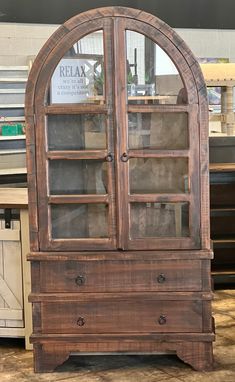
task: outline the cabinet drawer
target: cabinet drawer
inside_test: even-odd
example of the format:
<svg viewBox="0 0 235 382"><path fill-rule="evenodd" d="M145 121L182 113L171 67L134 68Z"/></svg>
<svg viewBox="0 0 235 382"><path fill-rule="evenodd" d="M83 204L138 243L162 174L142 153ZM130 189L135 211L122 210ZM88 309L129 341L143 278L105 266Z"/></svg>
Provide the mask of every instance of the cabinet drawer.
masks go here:
<svg viewBox="0 0 235 382"><path fill-rule="evenodd" d="M57 261L42 261L40 264L40 278L41 292L47 293L52 292L87 292L142 291L198 291L202 289L201 272L201 260L171 260L159 261Z"/></svg>
<svg viewBox="0 0 235 382"><path fill-rule="evenodd" d="M127 299L119 300L115 299L106 301L101 300L85 302L69 301L71 302L43 302L41 309L42 315L41 319L42 333L65 333L69 334L92 333L152 332L200 332L202 329L202 301L158 301L157 296L155 299L151 298L139 299Z"/></svg>

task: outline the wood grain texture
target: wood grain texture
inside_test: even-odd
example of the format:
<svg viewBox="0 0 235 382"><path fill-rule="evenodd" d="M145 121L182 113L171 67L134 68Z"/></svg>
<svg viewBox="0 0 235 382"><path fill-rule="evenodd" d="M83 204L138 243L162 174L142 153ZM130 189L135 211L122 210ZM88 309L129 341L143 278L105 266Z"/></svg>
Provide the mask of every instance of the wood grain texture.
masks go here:
<svg viewBox="0 0 235 382"><path fill-rule="evenodd" d="M50 372L54 371L56 367L60 365L67 360L71 352L88 353L106 353L111 352L136 354L145 352L155 354L165 352L175 354L186 363L192 366L195 370L208 371L213 367L213 358L210 343L197 341L193 342L187 342L187 340L174 342L155 341L150 339L130 341L127 340L123 341L114 341L104 342L106 341L95 342L89 341L84 343L81 338L79 342L54 342L50 341L34 344L34 354L35 358L34 367L35 372Z"/></svg>
<svg viewBox="0 0 235 382"><path fill-rule="evenodd" d="M99 342L101 343L106 342L106 343L120 340L121 343L129 341L131 342L135 341L139 341L166 342L180 342L184 341L191 342L209 342L214 341L215 337L213 333L153 333L150 339L149 334L143 333L126 333L118 334L120 333L106 334L81 334L77 333L76 335L72 334L37 334L32 334L31 339L31 343L35 343L39 340L41 344L45 344L51 342L61 343L70 342L76 343L80 342L93 342L91 343Z"/></svg>
<svg viewBox="0 0 235 382"><path fill-rule="evenodd" d="M138 260L134 261L100 261L93 262L62 261L40 262L40 292L46 293L55 292L72 292L76 293L95 292L110 292L117 291L121 292L136 291L202 291L201 278L201 261L197 260L145 261Z"/></svg>
<svg viewBox="0 0 235 382"><path fill-rule="evenodd" d="M69 20L55 32L42 49L35 61L27 84L26 107L29 195L29 205L31 228L31 253L28 258L32 261L32 293L29 298L33 305L35 372L51 371L69 357L70 352L144 352L175 351L178 356L197 370L206 370L213 366L212 343L214 339L211 312L210 260L212 256L209 232L208 151L208 110L205 84L197 61L182 39L166 24L154 16L138 10L121 7L109 7L91 10L76 16ZM126 33L127 29L143 34L164 49L173 61L181 76L186 93L187 103L183 105L145 104L137 105L127 104ZM103 30L105 89L105 99L96 99L94 104L73 104L47 105L47 94L54 69L60 60L73 44L86 35L98 30ZM128 150L128 113L179 113L187 113L189 137L189 145L179 150ZM81 151L50 151L47 146L47 115L73 115L89 113L106 115L107 143L106 149ZM107 167L107 191L100 195L50 195L49 172L49 162L63 159L68 162L83 159L105 159L110 152L113 156ZM163 209L165 203L189 202L189 236L132 238L130 233L131 221L130 203L160 203ZM130 158L145 160L165 160L169 158L181 158L188 163L188 193L130 193ZM52 234L51 212L55 205L79 205L83 203L106 203L108 207L108 237L96 238L54 238Z"/></svg>
<svg viewBox="0 0 235 382"><path fill-rule="evenodd" d="M169 332L192 332L196 333L202 331L202 301L162 301L157 299L130 299L126 298L122 300L111 299L107 301L103 299L98 301L74 302L47 302L43 301L41 304L41 329L42 333L110 333L137 332L146 333L158 332L162 333Z"/></svg>
<svg viewBox="0 0 235 382"><path fill-rule="evenodd" d="M195 250L191 251L183 250L185 251L171 251L167 250L161 251L145 251L109 251L107 252L103 251L70 252L31 252L28 256L28 260L35 261L63 261L67 260L88 261L96 261L123 260L127 260L146 261L153 260L157 261L162 260L189 260L207 259L209 260L213 258L213 254L212 250L208 251L199 251Z"/></svg>

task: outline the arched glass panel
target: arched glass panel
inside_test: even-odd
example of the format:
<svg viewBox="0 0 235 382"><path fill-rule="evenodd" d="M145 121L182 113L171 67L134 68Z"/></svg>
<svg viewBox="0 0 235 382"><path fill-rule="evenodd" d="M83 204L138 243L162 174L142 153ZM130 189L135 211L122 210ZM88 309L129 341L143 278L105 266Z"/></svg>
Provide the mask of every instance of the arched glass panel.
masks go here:
<svg viewBox="0 0 235 382"><path fill-rule="evenodd" d="M142 34L130 30L126 30L126 45L127 67L127 84L128 102L136 104L187 104L187 95L181 78L175 65L169 56L157 44L147 37Z"/></svg>
<svg viewBox="0 0 235 382"><path fill-rule="evenodd" d="M81 103L104 103L104 60L103 37L103 31L100 30L87 35L74 44L66 53L60 61L55 70L52 76L50 87L49 96L50 104L65 104L70 103L74 104Z"/></svg>

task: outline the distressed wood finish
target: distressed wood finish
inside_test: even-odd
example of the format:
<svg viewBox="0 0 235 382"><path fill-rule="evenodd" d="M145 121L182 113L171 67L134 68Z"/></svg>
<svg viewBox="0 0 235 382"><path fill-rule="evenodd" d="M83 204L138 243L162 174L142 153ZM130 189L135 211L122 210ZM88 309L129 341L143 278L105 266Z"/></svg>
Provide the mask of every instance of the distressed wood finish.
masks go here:
<svg viewBox="0 0 235 382"><path fill-rule="evenodd" d="M166 261L162 260L156 261L143 261L139 260L131 261L103 261L99 260L91 262L83 261L73 261L41 262L40 269L40 282L41 292L73 292L78 293L91 292L95 290L98 292L110 292L117 291L121 292L132 291L193 291L202 289L201 270L202 265L200 260L174 260Z"/></svg>
<svg viewBox="0 0 235 382"><path fill-rule="evenodd" d="M20 235L20 225L19 221L13 220L10 228L6 229L4 220L0 220L0 328L4 337L4 328L6 332L10 328L19 328L18 335L22 335L22 328L24 328L23 314L22 277L22 267Z"/></svg>
<svg viewBox="0 0 235 382"><path fill-rule="evenodd" d="M211 306L210 260L213 255L210 249L208 171L208 110L205 85L199 65L189 49L179 36L166 24L154 16L139 10L120 7L109 7L91 10L76 16L69 20L56 31L38 54L29 76L26 93L27 158L29 193L29 206L31 253L28 258L31 262L32 277L33 329L34 363L36 372L52 371L69 357L71 352L103 352L144 353L173 352L197 370L211 369L213 364L212 343L214 339ZM187 104L163 104L164 97L143 97L143 103L127 103L126 30L131 30L146 36L165 50L179 71L186 94ZM59 61L72 46L83 37L98 30L103 30L104 62L103 68L105 80L103 96L94 96L89 104L49 104L47 97L52 75ZM175 149L167 148L129 149L128 113L154 113L154 122L158 114L186 113L187 117L188 144ZM73 149L49 149L47 133L50 118L69 116L86 115L104 116L106 131L105 136L106 146L97 149L92 147ZM174 182L164 191L131 192L131 162L140 160L154 162L167 160L172 159L169 166L172 171L174 161L181 160L179 168L187 168L184 178L185 185L174 189ZM103 191L78 190L62 188L58 194L50 189L51 163L66 162L66 168L74 162L107 163L98 176L102 179ZM132 225L132 206L138 203L165 210L167 205L172 217L173 235L150 234L143 230L144 225L154 226L156 219L165 215L148 214L151 224L147 223L147 212L140 209L133 215L141 227L136 237ZM52 226L52 211L65 206L69 212L74 208L87 208L86 213L75 220L75 229L80 225L87 236L69 235L69 229L64 225L66 233L57 237ZM187 233L182 233L182 205L189 207ZM98 229L106 224L104 218L94 214L97 206L105 206L104 214L107 218L107 231ZM97 167L90 172L92 179L96 179ZM78 177L85 178L79 164ZM61 212L57 224L66 219ZM175 176L183 177L179 170ZM138 102L133 96L130 102ZM78 187L85 184L82 179ZM74 227L69 226L74 233Z"/></svg>
<svg viewBox="0 0 235 382"><path fill-rule="evenodd" d="M168 332L192 332L196 333L202 331L202 314L201 316L202 305L202 301L160 301L157 296L148 300L147 295L144 300L137 298L126 299L120 301L110 296L111 301L102 300L86 302L45 302L41 303L41 333L65 333L72 334L83 333L116 333L117 327L120 334L124 332L137 332L146 333L159 332L163 333Z"/></svg>

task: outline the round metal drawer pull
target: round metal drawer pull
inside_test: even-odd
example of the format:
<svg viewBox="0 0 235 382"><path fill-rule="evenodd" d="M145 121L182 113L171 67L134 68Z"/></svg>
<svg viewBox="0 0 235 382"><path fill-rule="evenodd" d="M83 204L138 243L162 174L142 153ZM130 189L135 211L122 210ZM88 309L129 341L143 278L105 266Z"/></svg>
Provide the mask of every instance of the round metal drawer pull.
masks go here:
<svg viewBox="0 0 235 382"><path fill-rule="evenodd" d="M81 286L85 284L85 277L82 275L78 275L75 280L75 283L79 286Z"/></svg>
<svg viewBox="0 0 235 382"><path fill-rule="evenodd" d="M113 159L113 154L112 153L108 153L108 154L105 158L107 162L112 162L114 158Z"/></svg>
<svg viewBox="0 0 235 382"><path fill-rule="evenodd" d="M123 162L127 162L129 160L129 156L125 151L121 156L121 161Z"/></svg>
<svg viewBox="0 0 235 382"><path fill-rule="evenodd" d="M161 326L162 325L166 324L167 320L165 316L164 315L160 315L159 320L158 318L158 322Z"/></svg>
<svg viewBox="0 0 235 382"><path fill-rule="evenodd" d="M164 283L166 280L166 278L164 274L162 273L158 275L157 279L158 283Z"/></svg>
<svg viewBox="0 0 235 382"><path fill-rule="evenodd" d="M77 325L80 326L84 326L85 324L85 319L83 317L79 317L77 321Z"/></svg>

